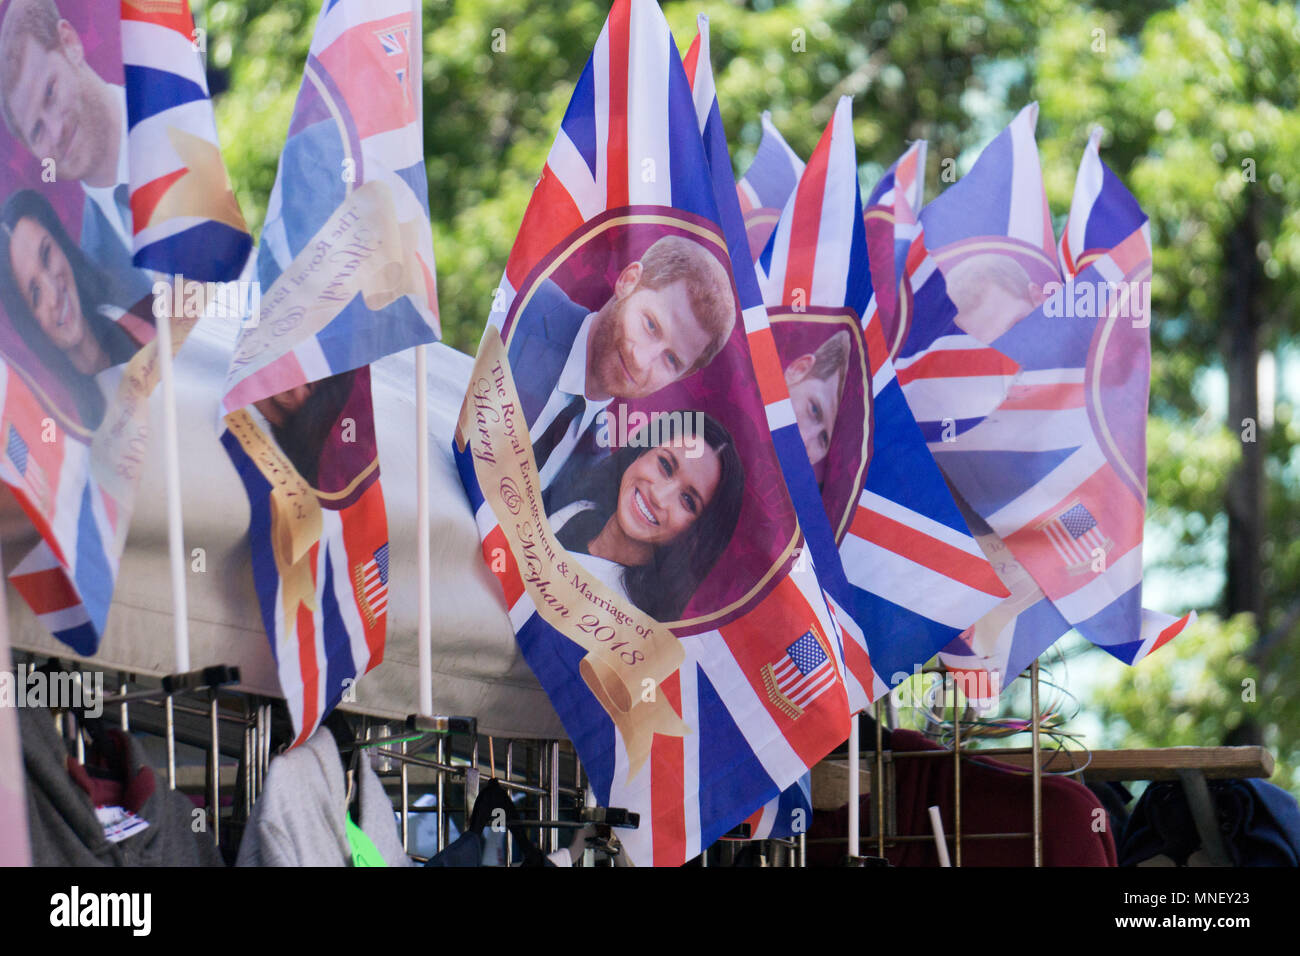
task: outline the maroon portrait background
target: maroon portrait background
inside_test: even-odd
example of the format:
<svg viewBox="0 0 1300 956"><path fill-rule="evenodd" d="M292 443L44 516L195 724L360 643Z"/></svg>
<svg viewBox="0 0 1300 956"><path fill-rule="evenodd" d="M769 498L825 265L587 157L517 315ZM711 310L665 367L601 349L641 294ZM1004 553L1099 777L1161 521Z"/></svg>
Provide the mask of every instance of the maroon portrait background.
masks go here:
<svg viewBox="0 0 1300 956"><path fill-rule="evenodd" d="M848 368L838 413L826 458L814 469L822 488L822 500L838 546L849 524L842 519L859 499L871 453L872 417L869 375L861 326L852 309L820 309L811 307L797 316L769 315L778 355L783 368L803 355L813 353L819 346L841 330L849 330L850 350Z"/></svg>
<svg viewBox="0 0 1300 956"><path fill-rule="evenodd" d="M729 342L707 367L645 398L631 401L615 399L606 410L612 423L637 410L646 414L679 410L700 410L714 417L731 435L744 466L745 486L742 506L734 537L684 609L683 625L673 629L680 635L712 630L752 608L778 582L793 559L790 549L797 530L797 521L770 438L765 409L755 380L739 309ZM585 224L537 265L521 286L502 330L507 343L514 334L518 308L546 271L555 266L549 277L575 302L595 312L611 298L618 274L659 238L673 233L700 243L731 272L725 244L716 225L680 210L661 207L631 207L611 210ZM632 217L670 217L680 223L619 222L602 229L610 221ZM580 241L576 249L559 262L560 255ZM700 237L701 229L717 239L716 243ZM526 369L512 369L516 379L528 373ZM748 594L750 599L731 609Z"/></svg>

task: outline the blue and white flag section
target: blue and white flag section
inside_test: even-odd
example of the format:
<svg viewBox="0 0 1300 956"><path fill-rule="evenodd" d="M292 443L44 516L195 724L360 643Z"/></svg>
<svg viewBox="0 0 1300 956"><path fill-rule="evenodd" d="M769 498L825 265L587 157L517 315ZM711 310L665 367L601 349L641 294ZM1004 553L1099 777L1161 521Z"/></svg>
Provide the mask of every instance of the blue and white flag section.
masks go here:
<svg viewBox="0 0 1300 956"><path fill-rule="evenodd" d="M758 386L733 278L729 240L720 223L689 82L664 18L653 0L617 0L578 83L516 239L480 348L458 427L454 453L482 536L485 561L498 578L523 653L556 707L602 804L638 811L642 825L623 840L638 865L680 865L791 785L848 734L848 706L840 644L813 571L796 563L803 539L771 440L768 405Z"/></svg>

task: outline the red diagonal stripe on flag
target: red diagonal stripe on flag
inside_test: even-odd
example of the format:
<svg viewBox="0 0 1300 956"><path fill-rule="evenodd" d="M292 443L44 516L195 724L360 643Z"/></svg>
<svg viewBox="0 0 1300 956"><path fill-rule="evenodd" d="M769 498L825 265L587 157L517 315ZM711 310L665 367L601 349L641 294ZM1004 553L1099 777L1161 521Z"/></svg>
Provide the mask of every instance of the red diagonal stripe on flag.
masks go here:
<svg viewBox="0 0 1300 956"><path fill-rule="evenodd" d="M514 289L519 289L529 271L567 236L583 224L584 220L568 191L553 170L547 164L533 192L517 238L512 248L505 272Z"/></svg>
<svg viewBox="0 0 1300 956"><path fill-rule="evenodd" d="M73 584L62 569L56 567L26 574L12 576L11 580L18 592L28 604L37 616L66 609L81 604L81 599Z"/></svg>
<svg viewBox="0 0 1300 956"><path fill-rule="evenodd" d="M190 171L186 168L180 168L142 185L130 194L130 202L134 232L138 233L146 228L155 208L172 184Z"/></svg>
<svg viewBox="0 0 1300 956"><path fill-rule="evenodd" d="M1003 410L1055 410L1084 407L1085 401L1085 391L1083 383L1065 383L1056 385L1034 386L1015 386L1009 392L1007 397L999 407Z"/></svg>
<svg viewBox="0 0 1300 956"><path fill-rule="evenodd" d="M489 569L495 569L504 556L505 570L493 570L501 585L507 608L512 608L525 591L518 565L508 543L503 529L497 524L483 539L482 550Z"/></svg>
<svg viewBox="0 0 1300 956"><path fill-rule="evenodd" d="M1014 375L1018 370L1018 365L996 349L948 349L929 352L908 366L896 368L896 376L901 386L923 378L946 378Z"/></svg>
<svg viewBox="0 0 1300 956"><path fill-rule="evenodd" d="M770 328L765 328L756 331L747 336L749 344L752 362L760 394L765 405L778 400L788 397L785 382L783 369Z"/></svg>
<svg viewBox="0 0 1300 956"><path fill-rule="evenodd" d="M1008 593L987 561L884 515L860 506L856 512L850 528L852 534L987 594L1004 596Z"/></svg>

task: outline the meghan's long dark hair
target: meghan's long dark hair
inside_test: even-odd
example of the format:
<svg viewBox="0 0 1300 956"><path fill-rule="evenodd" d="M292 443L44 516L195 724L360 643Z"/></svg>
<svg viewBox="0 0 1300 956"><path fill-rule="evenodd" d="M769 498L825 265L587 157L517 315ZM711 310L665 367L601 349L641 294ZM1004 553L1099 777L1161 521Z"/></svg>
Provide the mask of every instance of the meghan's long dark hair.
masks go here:
<svg viewBox="0 0 1300 956"><path fill-rule="evenodd" d="M658 621L678 621L691 597L724 552L736 528L743 501L745 478L742 461L728 431L717 421L706 413L684 410L659 417L659 445L668 444L693 433L695 420L703 422L703 441L719 455L721 471L716 493L693 524L674 541L655 548L649 564L624 568L623 583L632 602ZM556 535L566 550L585 552L615 512L623 474L642 455L653 453L658 446L643 447L628 443L585 474L562 499L551 502L552 513L572 501L590 500L597 506L572 517Z"/></svg>
<svg viewBox="0 0 1300 956"><path fill-rule="evenodd" d="M42 364L70 389L81 423L91 429L97 428L104 416L106 404L103 394L93 377L78 370L67 355L50 341L37 322L19 288L12 269L11 254L12 230L22 218L32 219L48 231L68 260L73 272L79 302L85 322L108 356L111 365L120 364L130 359L139 348L134 339L115 322L99 313L100 305L113 304L117 296L113 281L85 255L79 246L71 240L52 206L39 192L26 188L11 195L0 211L0 301L20 336Z"/></svg>

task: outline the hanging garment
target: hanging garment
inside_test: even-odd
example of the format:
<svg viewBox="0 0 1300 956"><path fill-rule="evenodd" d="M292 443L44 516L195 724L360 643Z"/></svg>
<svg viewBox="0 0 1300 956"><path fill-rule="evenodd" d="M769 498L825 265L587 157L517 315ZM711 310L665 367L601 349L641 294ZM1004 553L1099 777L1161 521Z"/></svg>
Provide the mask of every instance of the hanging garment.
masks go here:
<svg viewBox="0 0 1300 956"><path fill-rule="evenodd" d="M1045 775L1042 780L1043 865L1047 866L1116 866L1116 852L1105 811L1098 799L1080 782L1059 776ZM1032 824L1032 777L1025 771L985 758L963 760L961 771L962 805L962 834L1030 832ZM904 758L894 761L898 835L932 835L928 807L939 806L946 835L954 834L954 788L952 759L938 758ZM963 841L963 866L1031 866L1033 862L1032 840L1028 838ZM886 857L894 866L939 866L932 840L903 843L886 850ZM842 837L847 829L847 805L835 811L814 813L808 837ZM890 735L893 752L945 749L912 730L893 730ZM809 865L838 865L844 855L844 844L809 844ZM869 795L859 800L864 835L874 818ZM863 853L874 853L874 843L863 836Z"/></svg>
<svg viewBox="0 0 1300 956"><path fill-rule="evenodd" d="M27 780L27 806L33 865L42 866L222 866L222 861L206 829L194 832L195 807L183 794L166 788L142 760L139 745L128 735L116 730L106 731L102 743L91 748L84 766L69 758L50 711L39 708L17 708Z"/></svg>
<svg viewBox="0 0 1300 956"><path fill-rule="evenodd" d="M587 836L594 836L594 828L589 826L578 830L569 846L546 855L535 845L519 822L519 813L502 784L493 777L481 790L472 809L465 833L426 863L430 867L466 867L519 865L525 867L570 867L575 859L580 859ZM514 838L513 862L506 861L506 831Z"/></svg>
<svg viewBox="0 0 1300 956"><path fill-rule="evenodd" d="M1253 779L1207 780L1224 846L1232 866L1276 866L1295 867L1300 865L1300 809L1294 796L1271 783ZM1119 842L1120 866L1213 866L1204 848L1181 782L1161 782L1152 784L1141 796Z"/></svg>
<svg viewBox="0 0 1300 956"><path fill-rule="evenodd" d="M319 727L305 743L272 760L264 789L257 801L240 845L236 866L346 866L354 861L354 843L349 839L345 775L335 739L327 727ZM402 846L393 807L368 759L360 759L357 785L360 789L360 829L387 866L412 866ZM370 855L356 861L362 865L375 865Z"/></svg>

